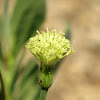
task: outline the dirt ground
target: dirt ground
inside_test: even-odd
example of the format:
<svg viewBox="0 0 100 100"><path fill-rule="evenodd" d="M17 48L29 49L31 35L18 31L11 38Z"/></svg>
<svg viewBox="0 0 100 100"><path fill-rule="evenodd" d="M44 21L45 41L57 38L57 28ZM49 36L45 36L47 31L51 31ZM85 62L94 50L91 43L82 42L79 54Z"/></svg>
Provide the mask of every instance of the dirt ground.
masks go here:
<svg viewBox="0 0 100 100"><path fill-rule="evenodd" d="M100 100L100 0L47 0L47 14L45 22L43 26L43 30L46 26L47 27L50 29L57 29L57 32L64 31L66 23L69 22L71 26L72 35L71 40L72 46L76 52L71 54L69 57L65 58L65 59L58 70L55 76L53 85L52 86L49 90L48 96L47 100ZM0 2L0 4L0 10L2 5ZM12 2L14 0L10 0L12 4ZM3 11L0 11L0 15L1 13Z"/></svg>

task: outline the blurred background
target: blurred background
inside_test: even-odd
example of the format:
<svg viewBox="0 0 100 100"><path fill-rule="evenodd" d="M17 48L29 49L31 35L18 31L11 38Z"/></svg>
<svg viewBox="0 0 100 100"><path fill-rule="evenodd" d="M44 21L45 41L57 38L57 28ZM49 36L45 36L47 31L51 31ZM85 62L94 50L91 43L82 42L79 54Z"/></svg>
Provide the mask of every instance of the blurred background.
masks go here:
<svg viewBox="0 0 100 100"><path fill-rule="evenodd" d="M47 0L46 3L46 14L45 19L43 23L40 28L40 29L45 30L48 26L49 30L56 29L58 33L63 32L66 30L66 24L69 23L70 25L71 36L70 41L71 39L72 48L77 51L76 52L71 54L71 55L66 58L61 62L59 67L55 75L53 84L49 90L47 100L100 100L100 0ZM9 0L9 16L12 16L12 14L14 7L16 3L16 0ZM23 64L24 65L32 58L32 54L27 49L26 51L26 55L24 59ZM5 0L0 0L0 15L3 15L3 11L4 5ZM18 95L18 94L19 93L15 94Z"/></svg>

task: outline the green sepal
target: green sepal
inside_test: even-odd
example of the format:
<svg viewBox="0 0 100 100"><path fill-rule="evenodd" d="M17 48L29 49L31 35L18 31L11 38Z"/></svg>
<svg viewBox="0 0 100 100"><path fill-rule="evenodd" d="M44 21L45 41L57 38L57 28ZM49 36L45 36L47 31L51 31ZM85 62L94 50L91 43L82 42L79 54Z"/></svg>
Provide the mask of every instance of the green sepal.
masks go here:
<svg viewBox="0 0 100 100"><path fill-rule="evenodd" d="M53 68L49 66L42 66L40 69L40 76L39 83L41 87L41 88L46 90L52 85L53 81L53 74L54 76L53 72Z"/></svg>

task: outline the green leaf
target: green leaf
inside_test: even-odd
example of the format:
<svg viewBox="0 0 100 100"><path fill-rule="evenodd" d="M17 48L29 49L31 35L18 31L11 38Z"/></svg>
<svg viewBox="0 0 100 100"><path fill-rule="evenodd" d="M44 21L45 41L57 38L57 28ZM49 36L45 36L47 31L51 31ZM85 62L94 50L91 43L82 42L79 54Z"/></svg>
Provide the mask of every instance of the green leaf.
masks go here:
<svg viewBox="0 0 100 100"><path fill-rule="evenodd" d="M61 60L55 64L54 71L55 74L60 65L63 59Z"/></svg>
<svg viewBox="0 0 100 100"><path fill-rule="evenodd" d="M0 16L0 62L3 58L2 51L2 43L1 45L2 39L3 27L2 20Z"/></svg>
<svg viewBox="0 0 100 100"><path fill-rule="evenodd" d="M19 76L19 73L23 59L25 55L25 50L24 50L20 59L19 60L18 64L15 65L15 70L11 73L13 73L12 77L13 76L11 84L11 92L13 92L14 88Z"/></svg>
<svg viewBox="0 0 100 100"><path fill-rule="evenodd" d="M25 68L23 73L23 77L21 83L21 87L23 87L23 85L27 84L25 83L26 81L27 80L31 77L36 78L37 80L38 76L38 66L33 59L31 60L30 60L28 64ZM35 82L37 82L36 80Z"/></svg>
<svg viewBox="0 0 100 100"><path fill-rule="evenodd" d="M34 34L35 34L37 29L39 29L40 25L43 23L45 16L45 0L27 0L29 1L25 0L17 0L17 1L14 11L11 22L12 32L15 37L15 43L14 52L18 52L18 51L27 40Z"/></svg>
<svg viewBox="0 0 100 100"><path fill-rule="evenodd" d="M10 51L11 47L12 39L12 35L10 33L10 24L9 11L9 0L5 0L4 8L3 21L3 28L4 34L3 34L5 41L4 39L6 46L5 47L6 49L5 52L6 50L5 55L8 55Z"/></svg>
<svg viewBox="0 0 100 100"><path fill-rule="evenodd" d="M0 16L0 73L1 71L1 67L2 57L3 59L2 54L2 49L1 45L2 35L2 21ZM1 81L0 83L0 100L3 100L2 90L1 85Z"/></svg>
<svg viewBox="0 0 100 100"><path fill-rule="evenodd" d="M33 58L32 61L31 59L27 65L26 65L24 70L21 74L20 77L20 81L18 81L15 87L15 92L14 90L15 93L18 92L18 98L17 96L18 100L35 100L38 96L40 91L40 87L38 81L38 76L39 72L37 71L39 71L38 66L34 61Z"/></svg>
<svg viewBox="0 0 100 100"><path fill-rule="evenodd" d="M9 14L9 5L8 7L9 3L9 0L5 0L4 11L4 13L3 18L4 16L3 20L4 24L3 22L4 26L4 33L6 37L6 39L9 39L9 16L8 18Z"/></svg>
<svg viewBox="0 0 100 100"><path fill-rule="evenodd" d="M65 38L69 40L71 40L71 28L69 23L67 23L65 33Z"/></svg>

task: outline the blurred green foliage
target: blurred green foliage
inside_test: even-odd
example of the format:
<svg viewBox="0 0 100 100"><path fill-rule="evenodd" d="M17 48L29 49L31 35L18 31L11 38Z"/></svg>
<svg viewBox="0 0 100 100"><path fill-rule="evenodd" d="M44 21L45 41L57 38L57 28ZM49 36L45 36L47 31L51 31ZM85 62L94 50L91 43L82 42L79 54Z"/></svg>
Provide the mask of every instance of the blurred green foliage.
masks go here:
<svg viewBox="0 0 100 100"><path fill-rule="evenodd" d="M38 83L38 73L39 75L38 68L39 68L35 61L32 59L30 59L28 63L25 65L22 64L25 54L26 54L24 46L26 42L30 37L35 35L37 28L38 30L44 21L46 12L46 1L44 0L16 0L16 3L13 11L12 16L8 17L9 11L8 7L9 9L8 3L9 5L9 0L6 0L4 10L4 14L1 18L0 16L0 73L2 73L4 84L6 96L6 100L36 100L36 99L39 95L40 91L40 87ZM70 32L69 27L66 28L68 28L66 32L67 33L66 38L70 39ZM0 100L3 100L2 90L1 83L0 84ZM61 61L55 65L55 71L56 71Z"/></svg>
<svg viewBox="0 0 100 100"><path fill-rule="evenodd" d="M4 85L5 89L6 97L7 100L32 100L36 98L39 94L38 75L38 68L37 64L33 61L33 59L29 61L29 63L23 67L22 62L24 58L25 52L23 47L25 43L31 36L35 35L37 29L39 29L43 22L44 22L46 9L45 0L27 0L29 1L23 0L16 0L16 3L13 11L12 16L9 17L9 8L8 3L9 5L9 0L6 0L4 10L4 15L2 16L2 20L0 17L0 73L2 70ZM1 84L0 87L0 100L3 100L1 89ZM23 51L23 53L20 53L20 51ZM22 68L24 68L22 72L21 73ZM19 54L20 56L20 57L18 56Z"/></svg>

